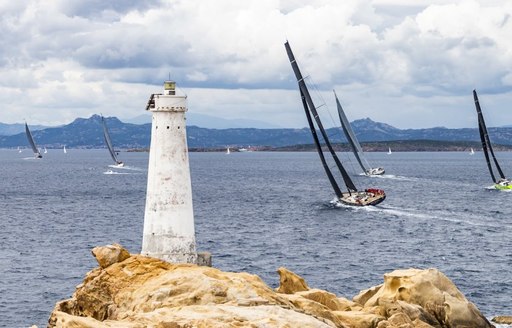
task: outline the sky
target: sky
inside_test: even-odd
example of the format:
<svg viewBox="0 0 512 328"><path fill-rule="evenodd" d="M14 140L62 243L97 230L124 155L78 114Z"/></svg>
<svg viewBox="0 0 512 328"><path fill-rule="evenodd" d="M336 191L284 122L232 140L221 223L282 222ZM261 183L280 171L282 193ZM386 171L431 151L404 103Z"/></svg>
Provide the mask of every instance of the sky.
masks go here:
<svg viewBox="0 0 512 328"><path fill-rule="evenodd" d="M477 90L488 126L512 125L512 2L487 0L236 0L52 0L0 0L0 122L51 125L68 124L76 118L100 114L126 119L146 114L145 107L150 94L162 92L162 82L170 77L187 96L189 112L232 120L248 119L288 128L301 128L307 125L294 76L283 43L288 40L302 72L324 101L327 113L336 109L332 89L336 91L350 121L367 117L400 128L425 128L443 126L449 128L478 127L471 90Z"/></svg>

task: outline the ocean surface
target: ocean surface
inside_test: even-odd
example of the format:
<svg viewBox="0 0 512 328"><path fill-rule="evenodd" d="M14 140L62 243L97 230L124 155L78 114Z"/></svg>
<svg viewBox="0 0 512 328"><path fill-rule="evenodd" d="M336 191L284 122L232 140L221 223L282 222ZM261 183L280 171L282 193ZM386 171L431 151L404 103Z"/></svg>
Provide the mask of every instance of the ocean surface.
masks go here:
<svg viewBox="0 0 512 328"><path fill-rule="evenodd" d="M474 303L488 319L498 315L512 315L512 193L485 189L492 184L481 152L472 156L465 152L411 153L366 153L369 161L387 169L383 177L361 177L353 159L346 160L347 168L360 188L377 187L386 190L387 199L377 207L356 208L332 206L333 194L316 153L245 152L241 153L190 153L190 159L198 250L212 252L214 266L225 271L246 271L261 276L272 288L278 285L277 268L284 266L302 276L310 287L325 289L350 299L360 291L382 283L384 274L400 268L437 268L448 276L468 299ZM28 327L34 324L44 328L55 303L70 297L87 272L98 265L91 254L92 247L118 242L134 254L141 250L148 154L121 152L120 157L128 166L124 169L111 169L107 150L68 150L67 155L60 150L49 150L41 160L34 160L28 150L0 150L0 171L1 177L0 202L2 226L0 230L0 327ZM512 153L498 153L504 172L512 177Z"/></svg>

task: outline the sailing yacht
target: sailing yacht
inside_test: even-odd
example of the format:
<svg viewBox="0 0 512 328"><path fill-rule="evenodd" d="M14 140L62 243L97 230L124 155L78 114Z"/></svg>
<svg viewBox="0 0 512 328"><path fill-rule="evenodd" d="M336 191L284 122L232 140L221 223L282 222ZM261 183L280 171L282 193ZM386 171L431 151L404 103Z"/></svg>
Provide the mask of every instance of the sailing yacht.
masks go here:
<svg viewBox="0 0 512 328"><path fill-rule="evenodd" d="M354 206L361 206L376 205L382 202L386 197L384 190L374 188L372 189L358 190L345 169L334 150L321 121L308 89L289 44L287 40L285 44L286 51L297 81L301 97L304 110L317 150L319 156L327 176L336 195L337 201L342 204ZM317 134L317 129L319 130L326 147L328 148L330 155L336 164L336 167L341 175L347 190L346 192L341 191L340 187L333 174L325 158L320 140Z"/></svg>
<svg viewBox="0 0 512 328"><path fill-rule="evenodd" d="M103 116L101 116L103 126L104 138L106 144L110 154L114 162L116 167L123 167L124 165L123 161L118 160L117 155L113 147L110 136L105 120Z"/></svg>
<svg viewBox="0 0 512 328"><path fill-rule="evenodd" d="M226 154L228 154L228 156L231 152L230 153L230 149L231 148L227 147Z"/></svg>
<svg viewBox="0 0 512 328"><path fill-rule="evenodd" d="M470 155L474 155L475 153L473 148L471 148L470 151Z"/></svg>
<svg viewBox="0 0 512 328"><path fill-rule="evenodd" d="M510 179L506 178L495 156L490 140L477 95L476 90L473 90L473 95L476 109L478 117L479 129L483 151L490 174L492 179L494 183L494 188L500 190L512 190L512 182ZM494 170L495 168L498 176L499 174L499 179L497 179Z"/></svg>
<svg viewBox="0 0 512 328"><path fill-rule="evenodd" d="M44 148L44 152L46 155L47 151L46 147L44 147Z"/></svg>
<svg viewBox="0 0 512 328"><path fill-rule="evenodd" d="M392 154L391 148L389 147L388 146L388 150L387 154L390 155Z"/></svg>
<svg viewBox="0 0 512 328"><path fill-rule="evenodd" d="M42 158L42 156L34 141L33 137L27 123L25 121L25 129L27 138L32 149L34 153L35 158Z"/></svg>
<svg viewBox="0 0 512 328"><path fill-rule="evenodd" d="M361 146L360 145L341 105L335 91L334 92L338 113L341 123L342 128L346 138L350 145L352 149L357 161L361 167L365 175L371 176L372 175L381 175L385 173L384 168L378 167L372 168L371 166L365 157Z"/></svg>

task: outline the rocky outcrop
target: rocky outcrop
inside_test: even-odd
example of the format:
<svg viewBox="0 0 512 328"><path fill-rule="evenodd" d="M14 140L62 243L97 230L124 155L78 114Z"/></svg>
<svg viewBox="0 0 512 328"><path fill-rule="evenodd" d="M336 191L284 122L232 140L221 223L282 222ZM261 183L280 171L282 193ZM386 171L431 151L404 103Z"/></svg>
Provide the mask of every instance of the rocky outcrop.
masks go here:
<svg viewBox="0 0 512 328"><path fill-rule="evenodd" d="M258 276L246 273L224 272L214 268L185 264L173 264L152 258L130 254L118 244L95 248L92 252L101 266L89 272L70 299L57 303L50 317L48 327L135 327L177 328L194 327L365 327L371 328L456 327L492 327L473 304L468 301L448 278L435 269L423 270L412 269L395 271L385 275L383 284L364 291L350 300L323 290L310 288L303 278L284 268L279 268L280 286L275 290L266 285Z"/></svg>

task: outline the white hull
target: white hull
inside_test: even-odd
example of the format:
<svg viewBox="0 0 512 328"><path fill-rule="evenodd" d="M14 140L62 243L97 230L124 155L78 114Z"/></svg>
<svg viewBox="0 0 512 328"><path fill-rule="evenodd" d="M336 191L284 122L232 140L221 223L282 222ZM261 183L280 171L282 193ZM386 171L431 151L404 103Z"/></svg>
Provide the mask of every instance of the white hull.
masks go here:
<svg viewBox="0 0 512 328"><path fill-rule="evenodd" d="M369 176L374 175L382 175L386 172L385 171L383 168L377 167L379 168L372 168L366 171L365 174Z"/></svg>
<svg viewBox="0 0 512 328"><path fill-rule="evenodd" d="M349 193L343 193L342 197L338 199L339 202L346 205L355 206L369 206L376 205L382 202L386 197L384 191L379 189L366 189L368 190Z"/></svg>

